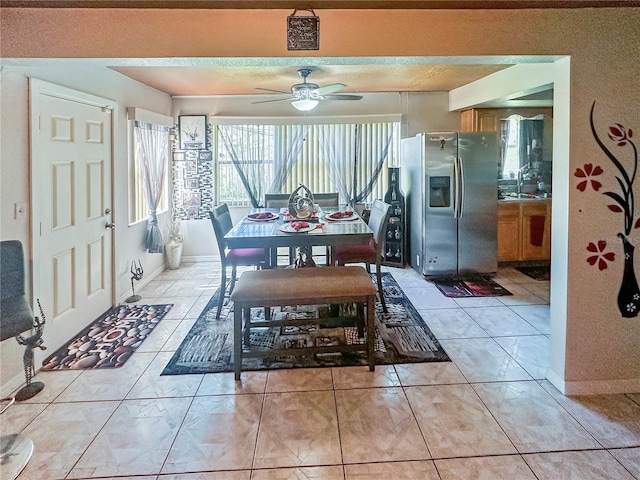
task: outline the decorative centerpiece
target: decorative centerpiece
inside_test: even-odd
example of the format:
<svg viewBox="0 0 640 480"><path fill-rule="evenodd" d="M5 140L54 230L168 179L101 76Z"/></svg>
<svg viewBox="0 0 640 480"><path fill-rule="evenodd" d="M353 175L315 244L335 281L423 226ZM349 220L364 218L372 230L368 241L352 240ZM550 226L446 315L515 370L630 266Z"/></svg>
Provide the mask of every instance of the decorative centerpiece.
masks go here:
<svg viewBox="0 0 640 480"><path fill-rule="evenodd" d="M288 201L288 210L293 220L305 220L310 221L315 217L317 218L314 199L312 192L304 185L300 184L291 194Z"/></svg>

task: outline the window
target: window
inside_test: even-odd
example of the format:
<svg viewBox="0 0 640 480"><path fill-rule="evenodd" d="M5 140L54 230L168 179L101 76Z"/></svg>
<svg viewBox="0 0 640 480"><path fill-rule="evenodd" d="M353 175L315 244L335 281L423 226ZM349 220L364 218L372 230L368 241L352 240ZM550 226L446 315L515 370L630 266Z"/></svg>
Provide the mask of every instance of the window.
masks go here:
<svg viewBox="0 0 640 480"><path fill-rule="evenodd" d="M170 156L169 127L173 125L173 118L142 110L138 108L129 108L127 112L129 120L128 124L129 152L129 187L128 191L129 205L129 224L148 220L151 213L147 203L145 179L145 170L141 164L139 152L141 146L138 138L134 131L134 122L141 118L145 120L154 120L159 123L151 122L151 126L166 131L166 141L159 147L164 158L165 166L162 178L162 184L159 203L155 214L166 212L169 206L170 172L169 160Z"/></svg>
<svg viewBox="0 0 640 480"><path fill-rule="evenodd" d="M217 201L237 206L261 206L265 193L291 192L300 184L304 184L313 192L339 192L341 203L358 202L370 202L377 198L382 198L387 188L387 167L398 164L400 122L383 122L385 123L297 125L218 125L213 136L217 177L215 181Z"/></svg>

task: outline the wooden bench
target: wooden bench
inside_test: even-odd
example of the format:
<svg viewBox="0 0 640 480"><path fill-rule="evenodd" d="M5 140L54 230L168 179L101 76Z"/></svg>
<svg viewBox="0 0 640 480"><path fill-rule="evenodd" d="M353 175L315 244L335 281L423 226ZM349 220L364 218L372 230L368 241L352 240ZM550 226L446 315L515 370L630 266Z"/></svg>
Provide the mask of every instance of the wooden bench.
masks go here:
<svg viewBox="0 0 640 480"><path fill-rule="evenodd" d="M374 335L374 310L376 289L369 275L362 266L331 266L277 270L261 270L244 272L239 279L231 295L231 299L234 303L234 365L235 379L240 380L243 357L261 357L275 355L294 355L367 350L369 368L372 372L375 368ZM251 326L266 326L299 325L304 323L317 322L317 319L276 320L270 319L251 324L250 308L256 307L335 304L356 302L359 306L358 311L362 316L358 323L362 326L366 309L366 342L358 345L346 345L318 346L292 349L264 350L251 349L249 334ZM360 327L358 333L364 333Z"/></svg>

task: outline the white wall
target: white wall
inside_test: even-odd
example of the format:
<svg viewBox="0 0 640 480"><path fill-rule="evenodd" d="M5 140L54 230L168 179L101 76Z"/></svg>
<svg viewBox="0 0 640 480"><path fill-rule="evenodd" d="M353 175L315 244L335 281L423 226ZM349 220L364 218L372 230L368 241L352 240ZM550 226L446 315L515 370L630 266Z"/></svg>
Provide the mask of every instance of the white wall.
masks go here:
<svg viewBox="0 0 640 480"><path fill-rule="evenodd" d="M128 227L127 173L128 157L126 107L139 107L167 115L171 115L171 100L169 96L145 86L104 67L76 67L48 62L48 66L20 67L3 67L0 73L1 83L0 102L2 106L1 112L0 151L1 164L0 177L2 207L0 214L0 236L2 240L17 239L23 243L29 264L35 252L31 253L30 183L28 77L35 78L114 100L118 105L117 131L113 134L113 208L116 227L114 233L116 276L116 299L120 300L128 295L130 288L130 260L141 260L146 273L150 275L164 268L164 256L160 254L149 254L144 251L143 240L146 229L145 222ZM2 386L15 379L23 380L22 367L22 355L24 347L20 347L15 341L8 340L0 344L0 350ZM27 215L14 219L14 203L22 203L27 206ZM47 330L55 327L48 325L45 329L45 344L49 349L45 352L36 351L41 360L59 346L46 344ZM31 281L29 268L27 268L27 290L31 294ZM47 306L43 305L46 314Z"/></svg>

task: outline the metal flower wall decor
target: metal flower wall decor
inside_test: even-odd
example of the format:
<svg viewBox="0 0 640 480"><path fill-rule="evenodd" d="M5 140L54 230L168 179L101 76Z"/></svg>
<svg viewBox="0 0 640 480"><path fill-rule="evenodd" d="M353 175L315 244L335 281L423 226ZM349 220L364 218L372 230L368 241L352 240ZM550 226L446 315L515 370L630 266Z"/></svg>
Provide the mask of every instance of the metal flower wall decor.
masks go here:
<svg viewBox="0 0 640 480"><path fill-rule="evenodd" d="M635 210L633 186L635 182L638 168L638 151L632 139L633 135L633 130L615 122L609 128L608 137L615 144L617 157L613 152L602 140L596 130L594 123L595 100L590 110L590 124L592 133L596 142L615 168L614 173L619 189L615 191L605 191L601 192L608 198L608 209L617 214L621 214L623 219L623 229L616 234L623 246L624 262L623 274L617 300L618 307L622 316L628 318L637 317L640 312L640 290L635 273L634 258L635 247L630 240L631 232L640 226L640 218L635 219ZM608 250L609 246L606 240L599 240L587 244L587 262L592 266L597 266L600 271L606 270L609 262L614 262L616 258L615 252ZM603 186L598 177L606 173L602 167L588 163L581 168L577 168L574 174L580 180L576 187L581 192L585 192L590 188L597 193Z"/></svg>

